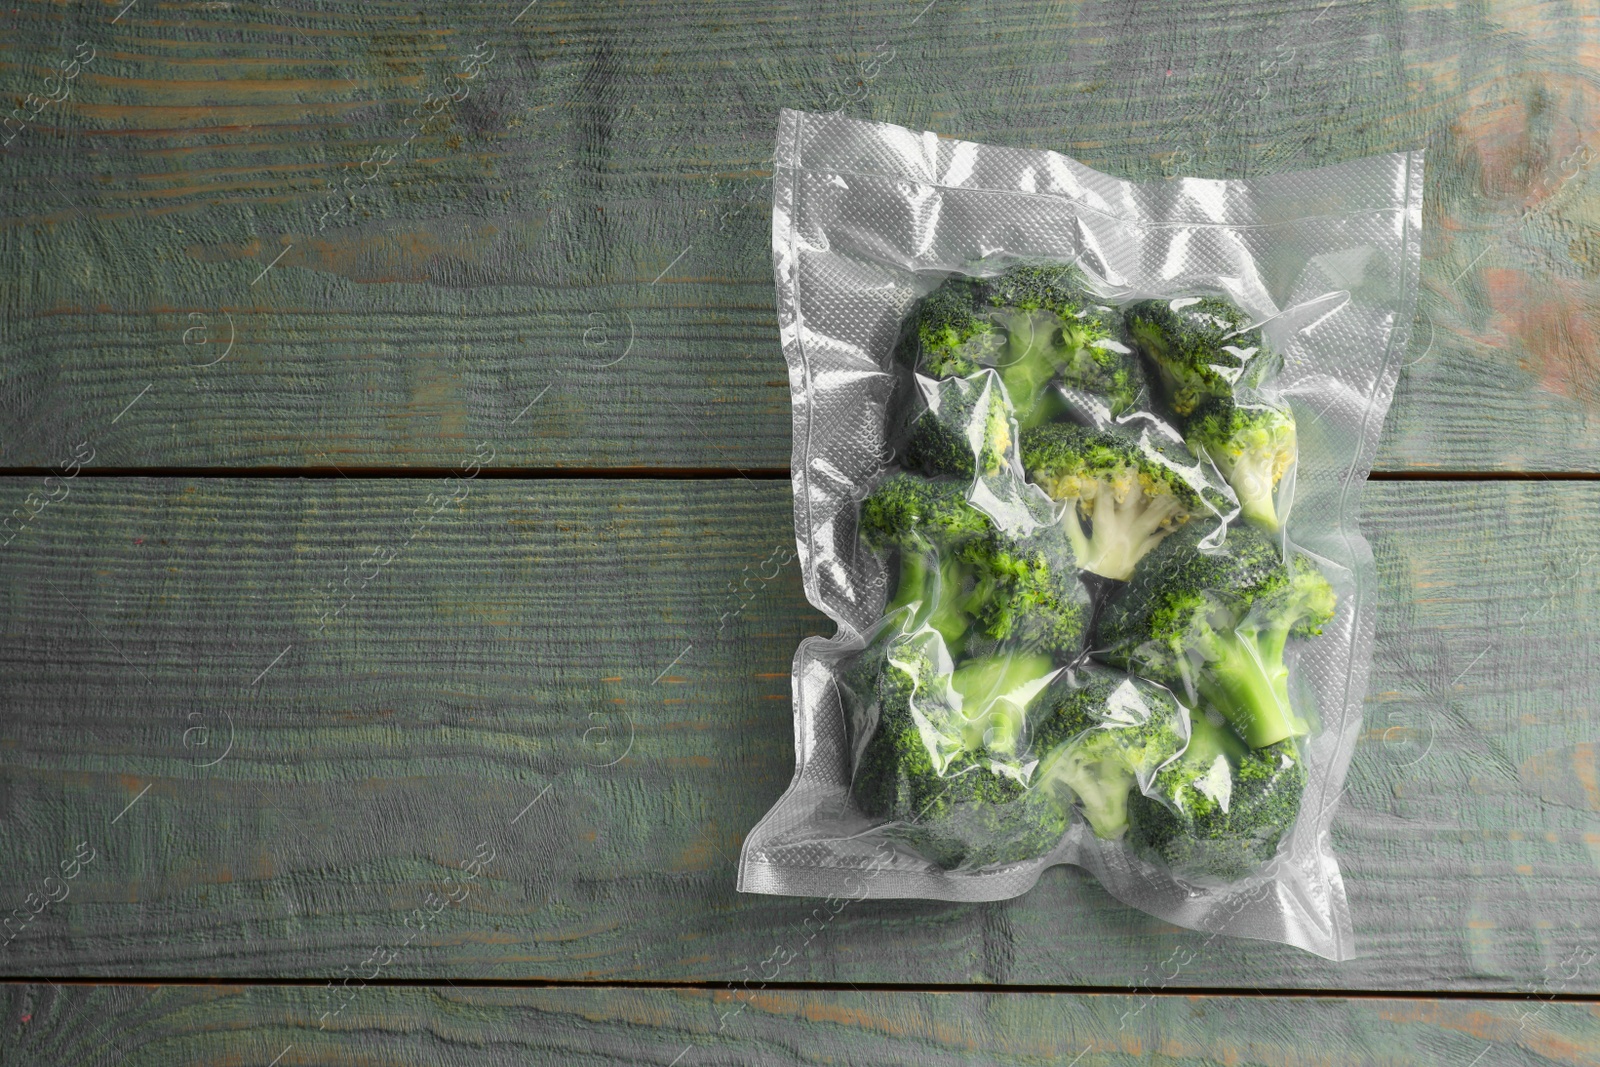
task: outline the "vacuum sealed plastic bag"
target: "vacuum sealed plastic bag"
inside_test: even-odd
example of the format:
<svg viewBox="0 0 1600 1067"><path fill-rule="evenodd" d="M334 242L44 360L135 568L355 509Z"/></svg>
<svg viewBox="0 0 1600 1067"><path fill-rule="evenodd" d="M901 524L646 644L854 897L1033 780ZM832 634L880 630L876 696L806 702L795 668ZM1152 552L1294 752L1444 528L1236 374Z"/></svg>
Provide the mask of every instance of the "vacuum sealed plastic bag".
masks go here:
<svg viewBox="0 0 1600 1067"><path fill-rule="evenodd" d="M1020 895L1052 864L1079 864L1122 901L1185 927L1287 942L1337 960L1352 954L1349 912L1328 829L1357 734L1371 654L1376 574L1358 523L1360 497L1408 338L1418 282L1422 153L1396 154L1254 180L1119 181L1054 153L981 145L832 114L781 112L774 185L773 241L780 327L793 392L795 527L807 598L839 624L835 637L803 641L793 664L797 769L789 790L745 840L738 887L747 892L979 901Z"/></svg>

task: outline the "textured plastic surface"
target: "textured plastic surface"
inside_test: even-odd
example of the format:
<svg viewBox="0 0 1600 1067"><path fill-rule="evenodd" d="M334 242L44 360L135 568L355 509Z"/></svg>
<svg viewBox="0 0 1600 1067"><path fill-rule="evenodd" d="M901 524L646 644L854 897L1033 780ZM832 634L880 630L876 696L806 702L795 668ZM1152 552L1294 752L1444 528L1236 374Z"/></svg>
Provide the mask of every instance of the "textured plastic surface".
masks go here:
<svg viewBox="0 0 1600 1067"><path fill-rule="evenodd" d="M1351 919L1328 829L1359 729L1373 639L1375 574L1370 550L1358 527L1360 497L1408 339L1420 262L1422 153L1400 153L1247 181L1178 179L1139 185L1101 174L1057 153L988 146L846 117L784 110L780 115L774 184L773 245L781 338L791 380L796 534L807 598L839 624L835 637L802 642L793 669L797 768L792 785L745 841L738 880L742 892L990 901L1025 893L1053 863L1079 864L1121 900L1187 928L1286 942L1336 960L1352 955ZM1214 293L1242 308L1283 362L1262 394L1292 411L1298 430L1298 460L1277 491L1284 554L1309 559L1339 594L1333 618L1292 656L1291 688L1313 712L1312 730L1298 742L1307 780L1298 818L1272 862L1235 881L1197 880L1143 857L1125 841L1100 838L1080 816L1046 854L1016 862L936 862L918 847L883 848L898 824L864 813L852 794L852 721L865 705L844 678L870 640L883 641L888 568L856 535L860 501L895 468L897 427L904 427L906 376L893 359L909 312L953 273L991 278L1016 263L1074 262L1109 306ZM1014 479L1015 461L987 459L974 436L974 489L986 486L998 503L985 511L1025 528L1039 521L1042 494ZM937 409L943 395L965 404L995 376L986 370L966 386L920 380L920 409ZM1100 410L1065 388L1058 393L1083 423L1134 427L1143 413ZM1133 801L1155 788L1143 773ZM1172 434L1153 416L1149 432Z"/></svg>

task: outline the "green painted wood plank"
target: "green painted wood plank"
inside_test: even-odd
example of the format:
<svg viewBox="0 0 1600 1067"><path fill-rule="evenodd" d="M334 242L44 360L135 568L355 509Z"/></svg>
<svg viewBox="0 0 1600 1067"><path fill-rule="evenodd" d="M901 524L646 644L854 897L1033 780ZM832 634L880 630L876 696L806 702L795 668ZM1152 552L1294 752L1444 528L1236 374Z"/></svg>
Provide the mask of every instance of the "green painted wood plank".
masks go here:
<svg viewBox="0 0 1600 1067"><path fill-rule="evenodd" d="M425 1063L435 1065L613 1064L700 1067L713 1064L1020 1065L1069 1064L1083 1067L1152 1064L1350 1067L1395 1064L1590 1065L1600 1063L1600 1012L1594 1004L1521 1000L1444 1001L1424 998L1149 997L1029 993L572 988L490 989L369 987L350 996L344 1013L324 1020L330 996L324 989L220 986L148 988L32 985L5 986L6 1064L114 1063L132 1067L192 1062L279 1065Z"/></svg>
<svg viewBox="0 0 1600 1067"><path fill-rule="evenodd" d="M1600 29L1579 7L1500 0L1462 7L1426 3L1102 4L1065 0L870 0L848 5L679 1L602 6L545 0L514 22L505 4L457 4L440 11L348 0L294 6L136 7L20 0L0 16L0 85L9 99L46 92L45 77L85 44L95 56L0 156L0 253L12 267L0 280L0 464L53 464L88 438L108 465L453 464L482 436L496 436L509 463L534 466L784 466L790 453L786 377L778 353L768 252L768 159L777 108L846 106L850 113L976 140L1061 150L1126 177L1250 175L1430 144L1421 320L1378 461L1380 469L1600 469L1594 337L1600 336L1600 197L1594 196ZM334 214L327 188L349 180L354 201ZM464 98L418 118L425 99L448 91Z"/></svg>
<svg viewBox="0 0 1600 1067"><path fill-rule="evenodd" d="M792 562L789 486L742 481L467 481L455 490L425 480L79 479L4 549L0 598L0 900L8 910L60 895L3 950L0 975L319 977L360 965L377 944L406 946L385 972L392 977L736 980L804 930L817 901L737 895L733 867L742 836L785 787L793 770L788 668L798 639L832 627L804 604ZM1600 963L1564 966L1600 925L1600 834L1595 739L1600 487L1589 483L1387 483L1370 485L1366 523L1381 573L1379 636L1367 727L1334 828L1355 915L1359 959L1340 966L1279 946L1192 935L1122 907L1074 869L1054 869L1024 898L981 907L893 900L852 905L804 948L785 973L792 980L1360 989L1600 990ZM71 882L44 886L80 844L95 856ZM39 480L0 481L1 515Z"/></svg>

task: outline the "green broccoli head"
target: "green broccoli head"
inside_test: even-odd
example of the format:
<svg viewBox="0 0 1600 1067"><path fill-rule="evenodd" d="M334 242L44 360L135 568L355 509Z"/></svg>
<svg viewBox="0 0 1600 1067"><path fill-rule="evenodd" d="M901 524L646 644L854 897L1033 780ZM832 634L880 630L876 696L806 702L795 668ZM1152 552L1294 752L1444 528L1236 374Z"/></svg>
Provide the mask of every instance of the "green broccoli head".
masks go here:
<svg viewBox="0 0 1600 1067"><path fill-rule="evenodd" d="M928 479L908 472L899 472L886 479L862 502L860 535L870 547L881 550L892 548L951 548L987 534L993 529L990 518L966 501L962 484L956 481Z"/></svg>
<svg viewBox="0 0 1600 1067"><path fill-rule="evenodd" d="M910 805L914 814L887 827L887 833L908 843L924 857L947 871L1031 861L1053 850L1069 828L1069 814L1052 796L995 770L983 757L967 754L953 761L942 776L915 778Z"/></svg>
<svg viewBox="0 0 1600 1067"><path fill-rule="evenodd" d="M1290 708L1284 652L1288 637L1315 635L1333 614L1336 599L1330 583L1302 556L1285 565L1271 539L1251 526L1231 527L1221 547L1202 550L1198 542L1204 530L1186 530L1165 540L1138 565L1128 587L1107 605L1098 625L1099 658L1158 681L1185 695L1191 706L1201 699L1221 713L1253 748L1264 748L1308 729Z"/></svg>
<svg viewBox="0 0 1600 1067"><path fill-rule="evenodd" d="M1191 715L1191 739L1183 755L1157 772L1152 789L1131 796L1129 841L1139 850L1154 856L1182 877L1201 882L1239 880L1272 858L1297 819L1306 782L1306 770L1293 740L1284 740L1261 748L1247 749L1223 726L1213 724L1204 714Z"/></svg>
<svg viewBox="0 0 1600 1067"><path fill-rule="evenodd" d="M1296 456L1296 424L1289 411L1262 403L1239 404L1232 396L1205 399L1184 423L1186 441L1196 453L1211 460L1233 488L1245 519L1272 532L1280 527L1273 500L1276 487Z"/></svg>
<svg viewBox="0 0 1600 1067"><path fill-rule="evenodd" d="M1111 579L1127 580L1140 560L1202 507L1199 494L1184 480L1180 472L1123 435L1066 424L1055 424L1028 430L1022 437L1022 462L1028 477L1053 499L1070 505L1062 519L1081 568ZM1085 535L1080 519L1089 521L1089 532Z"/></svg>
<svg viewBox="0 0 1600 1067"><path fill-rule="evenodd" d="M1264 349L1260 330L1247 329L1250 317L1229 301L1213 297L1185 297L1172 300L1146 300L1129 305L1123 312L1127 331L1135 346L1155 365L1167 401L1176 415L1187 416L1208 397L1231 397L1240 377L1260 377L1253 371L1247 375L1246 368Z"/></svg>
<svg viewBox="0 0 1600 1067"><path fill-rule="evenodd" d="M905 466L930 475L950 475L966 478L995 475L1008 465L1017 434L1009 408L993 371L984 369L970 376L930 380L919 377L927 406L911 425L904 452Z"/></svg>
<svg viewBox="0 0 1600 1067"><path fill-rule="evenodd" d="M1021 310L1047 310L1064 316L1073 314L1092 299L1086 275L1073 264L1025 264L1011 267L999 274L979 280L978 287L982 300L992 306L1015 308Z"/></svg>
<svg viewBox="0 0 1600 1067"><path fill-rule="evenodd" d="M1086 320L1092 317L1100 323L1092 339L1077 347L1061 367L1060 380L1063 386L1103 399L1113 419L1145 405L1145 379L1135 350L1111 336L1117 325L1112 319L1112 309L1103 309L1080 316Z"/></svg>
<svg viewBox="0 0 1600 1067"><path fill-rule="evenodd" d="M998 758L1016 762L1027 749L1029 708L1039 694L1059 672L1051 655L1018 651L977 657L955 668L951 676L951 686L960 697L963 743L969 751L987 751Z"/></svg>
<svg viewBox="0 0 1600 1067"><path fill-rule="evenodd" d="M981 310L975 280L962 275L951 275L939 287L919 301L911 317L897 353L906 365L934 377L967 377L993 364L994 356L1004 340Z"/></svg>
<svg viewBox="0 0 1600 1067"><path fill-rule="evenodd" d="M1129 370L1127 354L1113 336L1116 322L1111 310L1097 304L1082 271L1070 264L1017 266L980 283L975 293L991 321L1001 329L1005 341L994 357L1021 426L1038 425L1050 416L1048 385L1060 376L1086 391L1115 390L1108 398L1119 411L1133 404L1139 381L1136 367Z"/></svg>
<svg viewBox="0 0 1600 1067"><path fill-rule="evenodd" d="M1147 787L1159 769L1185 748L1187 714L1165 688L1121 672L1093 666L1076 669L1053 680L1036 705L1043 710L1030 744L1039 761L1034 786L1053 792L1061 803L1069 805L1075 800L1096 836L1115 840L1127 830L1129 793Z"/></svg>
<svg viewBox="0 0 1600 1067"><path fill-rule="evenodd" d="M986 639L1061 657L1071 657L1081 649L1085 630L1085 605L1065 537L1057 527L1045 527L1029 538L1014 538L995 532L989 538L964 545L960 555L970 577L959 603L974 620L976 632Z"/></svg>
<svg viewBox="0 0 1600 1067"><path fill-rule="evenodd" d="M992 308L991 316L1007 330L1007 363L1029 368L1028 382L1037 381L1040 389L1057 374L1065 385L1106 399L1113 417L1136 407L1145 383L1135 350L1123 342L1120 318L1115 309L1099 303L1082 271L1073 265L1017 266L980 284L977 296Z"/></svg>
<svg viewBox="0 0 1600 1067"><path fill-rule="evenodd" d="M1036 425L1049 417L1048 386L1059 377L1076 388L1106 397L1114 415L1135 406L1144 383L1132 350L1114 337L1119 326L1115 312L1097 302L1082 271L1069 264L1016 266L986 280L954 275L919 304L900 350L901 359L934 377L967 376L983 367L997 368L1020 426Z"/></svg>
<svg viewBox="0 0 1600 1067"><path fill-rule="evenodd" d="M993 527L988 517L968 503L958 483L933 481L903 472L890 477L862 502L859 529L863 542L876 551L897 553L900 561L896 587L885 608L885 616L908 610L906 629L929 625L942 634L953 655L959 653L971 621L957 603L968 576L958 554L971 542L989 537Z"/></svg>
<svg viewBox="0 0 1600 1067"><path fill-rule="evenodd" d="M1026 656L975 661L962 669L942 674L929 643L895 631L895 636L868 647L840 675L853 761L851 793L862 813L886 823L886 831L917 849L923 856L947 870L1026 861L1045 854L1057 844L1068 826L1068 813L1048 795L1027 785L1015 769L1016 731L1032 698L1056 671L1047 659Z"/></svg>
<svg viewBox="0 0 1600 1067"><path fill-rule="evenodd" d="M870 548L899 554L899 577L884 614L910 608L909 628L928 624L942 634L952 655L961 656L971 636L1070 657L1081 646L1085 620L1084 606L1064 534L1054 527L1044 527L1028 537L1014 537L999 531L985 513L968 503L960 482L934 481L901 471L887 479L863 502L860 521L861 538Z"/></svg>
<svg viewBox="0 0 1600 1067"><path fill-rule="evenodd" d="M912 708L940 703L945 694L936 662L926 643L900 641L903 630L892 628L843 665L838 676L852 758L852 795L864 813L879 818L904 818L910 811L912 781L931 775L962 749L960 739L940 731L924 712L920 722Z"/></svg>

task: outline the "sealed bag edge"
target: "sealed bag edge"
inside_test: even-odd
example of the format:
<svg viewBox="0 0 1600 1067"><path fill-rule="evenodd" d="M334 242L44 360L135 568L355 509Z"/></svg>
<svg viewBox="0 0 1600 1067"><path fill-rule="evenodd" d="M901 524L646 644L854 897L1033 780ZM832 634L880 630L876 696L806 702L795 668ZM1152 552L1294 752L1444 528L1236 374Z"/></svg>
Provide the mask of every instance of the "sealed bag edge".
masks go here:
<svg viewBox="0 0 1600 1067"><path fill-rule="evenodd" d="M1308 837L1319 885L1308 888L1323 899L1331 923L1305 937L1299 924L1274 936L1245 932L1243 936L1270 937L1337 961L1353 955L1352 923L1342 875L1331 845L1331 823L1338 801L1327 793L1346 776L1361 724L1361 709L1370 675L1375 617L1376 573L1369 544L1359 529L1361 498L1401 369L1398 358L1409 342L1420 274L1420 243L1424 156L1420 149L1367 157L1313 170L1377 165L1377 160L1405 157L1399 196L1385 210L1403 212L1405 231L1399 254L1402 288L1382 361L1371 387L1359 442L1347 473L1339 508L1339 531L1356 566L1354 624L1345 650L1345 721L1335 741L1312 817L1296 825L1294 838ZM793 438L791 453L796 541L807 600L841 625L835 636L807 638L796 651L792 676L797 765L788 789L747 835L738 871L738 888L744 892L813 896L837 889L851 868L817 865L782 865L755 856L800 793L813 752L804 742L809 705L803 694L802 665L821 645L840 646L855 633L818 593L810 484L815 400L804 340L805 325L800 297L794 211L807 120L841 121L864 127L886 127L910 137L938 136L834 114L818 115L786 108L780 112L775 155L772 232L780 335L791 387ZM1008 877L993 896L980 889L986 871L960 878L947 894L925 885L876 886L870 897L913 896L952 900L1005 899L1029 890L1045 868L1066 861L1047 856L1036 862L1024 884ZM1199 926L1142 901L1131 905L1196 929L1232 932L1212 921ZM1130 185L1055 153L1048 153L1108 182ZM1284 889L1281 883L1267 882L1257 887Z"/></svg>

